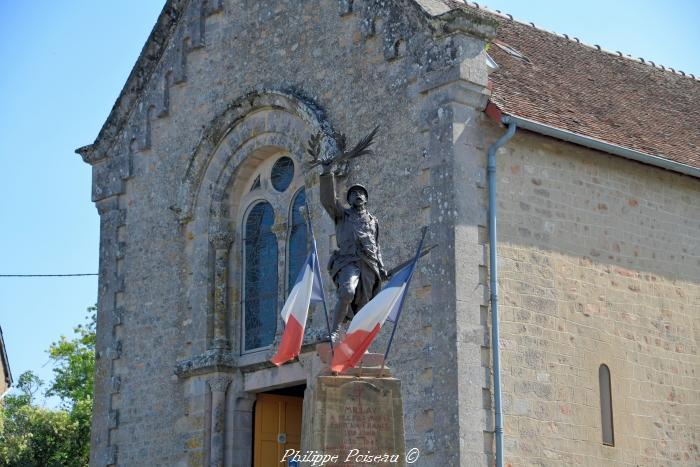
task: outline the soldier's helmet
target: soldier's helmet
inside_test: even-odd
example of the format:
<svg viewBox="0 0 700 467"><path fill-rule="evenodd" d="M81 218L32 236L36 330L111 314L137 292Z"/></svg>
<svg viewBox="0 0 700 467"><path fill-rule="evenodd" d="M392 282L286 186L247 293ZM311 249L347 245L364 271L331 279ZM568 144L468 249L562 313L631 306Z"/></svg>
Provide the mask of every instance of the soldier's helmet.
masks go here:
<svg viewBox="0 0 700 467"><path fill-rule="evenodd" d="M367 189L363 185L358 184L351 186L348 190L346 196L347 201L349 202L350 194L354 191L362 191L364 194L366 199L368 200L368 193Z"/></svg>

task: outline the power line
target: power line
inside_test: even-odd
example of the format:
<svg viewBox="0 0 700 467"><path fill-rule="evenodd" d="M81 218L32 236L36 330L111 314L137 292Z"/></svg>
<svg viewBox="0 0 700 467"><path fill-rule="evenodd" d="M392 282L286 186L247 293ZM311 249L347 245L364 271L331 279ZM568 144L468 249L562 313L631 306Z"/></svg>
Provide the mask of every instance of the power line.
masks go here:
<svg viewBox="0 0 700 467"><path fill-rule="evenodd" d="M81 273L77 274L0 274L0 277L7 277L5 278L13 277L17 278L18 277L68 277L91 276L97 276L97 273Z"/></svg>

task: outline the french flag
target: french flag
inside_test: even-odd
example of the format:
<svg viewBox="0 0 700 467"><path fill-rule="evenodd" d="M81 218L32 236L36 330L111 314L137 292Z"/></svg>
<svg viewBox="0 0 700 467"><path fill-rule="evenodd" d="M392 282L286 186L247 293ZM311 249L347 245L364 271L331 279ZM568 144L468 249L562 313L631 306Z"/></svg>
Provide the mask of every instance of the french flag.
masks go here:
<svg viewBox="0 0 700 467"><path fill-rule="evenodd" d="M415 268L415 261L396 272L382 290L355 315L349 327L345 338L335 349L331 365L332 371L341 373L357 365L387 319L395 323L398 319L407 289Z"/></svg>
<svg viewBox="0 0 700 467"><path fill-rule="evenodd" d="M323 294L320 270L314 241L313 249L302 266L295 283L281 311L281 316L285 324L285 328L277 352L269 361L278 366L295 358L300 352L310 303L323 302Z"/></svg>

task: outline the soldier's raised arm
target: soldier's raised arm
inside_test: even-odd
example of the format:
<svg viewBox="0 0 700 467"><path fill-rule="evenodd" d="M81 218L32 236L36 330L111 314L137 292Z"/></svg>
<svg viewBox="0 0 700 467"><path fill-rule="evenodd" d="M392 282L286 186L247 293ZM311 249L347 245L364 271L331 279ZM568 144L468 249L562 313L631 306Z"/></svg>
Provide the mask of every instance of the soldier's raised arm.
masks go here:
<svg viewBox="0 0 700 467"><path fill-rule="evenodd" d="M379 269L380 275L381 280L388 280L388 275L386 269L385 269L381 252L381 248L379 242L379 224L376 220L376 234L375 239L377 251L377 261Z"/></svg>
<svg viewBox="0 0 700 467"><path fill-rule="evenodd" d="M342 214L342 207L336 197L335 184L334 176L331 170L331 165L326 166L324 163L323 170L320 176L320 197L322 205L335 222Z"/></svg>

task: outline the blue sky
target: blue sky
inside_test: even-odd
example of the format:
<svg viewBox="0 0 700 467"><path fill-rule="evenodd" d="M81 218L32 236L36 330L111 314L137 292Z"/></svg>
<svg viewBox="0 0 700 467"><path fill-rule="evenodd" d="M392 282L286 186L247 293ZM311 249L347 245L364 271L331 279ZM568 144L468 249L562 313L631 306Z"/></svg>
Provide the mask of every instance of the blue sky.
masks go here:
<svg viewBox="0 0 700 467"><path fill-rule="evenodd" d="M36 0L29 2L0 0L0 173L3 179L0 185L0 274L95 273L98 267L99 217L91 199L91 170L73 150L78 147L93 142L119 93L163 5L162 1L122 0L118 2L65 0L60 1ZM96 302L97 282L96 277L78 278L0 278L0 321L15 382L22 372L31 368L48 382L52 375L46 350L61 334L71 336L73 327L83 321L86 308Z"/></svg>
<svg viewBox="0 0 700 467"><path fill-rule="evenodd" d="M118 2L66 0L61 1L35 0L31 2L0 0L0 173L4 177L0 186L0 274L96 273L98 264L99 218L90 198L91 170L73 151L78 147L93 142L122 87L162 7L163 0L122 0ZM571 2L536 0L521 1L491 0L486 4L549 30L579 37L582 41L637 56L700 76L700 55L694 50L700 42L700 1ZM97 281L95 277L81 278L0 278L0 318L14 379L30 368L47 381L52 378L46 350L61 335L71 336L73 327L84 320L85 309L96 301Z"/></svg>

